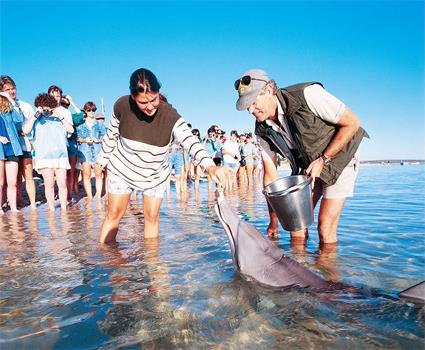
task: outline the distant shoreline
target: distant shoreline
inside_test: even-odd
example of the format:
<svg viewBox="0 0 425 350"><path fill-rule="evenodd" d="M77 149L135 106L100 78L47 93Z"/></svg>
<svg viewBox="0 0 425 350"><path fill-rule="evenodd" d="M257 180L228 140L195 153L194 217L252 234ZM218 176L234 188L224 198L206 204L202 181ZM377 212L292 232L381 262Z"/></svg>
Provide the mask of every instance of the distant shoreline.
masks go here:
<svg viewBox="0 0 425 350"><path fill-rule="evenodd" d="M389 160L370 160L360 161L360 165L363 166L384 166L396 164L403 165L414 165L425 164L425 160L423 159L393 159ZM283 160L279 166L279 170L285 170L290 169L290 167L289 163L285 160Z"/></svg>
<svg viewBox="0 0 425 350"><path fill-rule="evenodd" d="M362 165L381 165L400 164L402 165L407 164L425 164L425 160L417 159L392 159L390 160L370 160L360 161L361 166Z"/></svg>

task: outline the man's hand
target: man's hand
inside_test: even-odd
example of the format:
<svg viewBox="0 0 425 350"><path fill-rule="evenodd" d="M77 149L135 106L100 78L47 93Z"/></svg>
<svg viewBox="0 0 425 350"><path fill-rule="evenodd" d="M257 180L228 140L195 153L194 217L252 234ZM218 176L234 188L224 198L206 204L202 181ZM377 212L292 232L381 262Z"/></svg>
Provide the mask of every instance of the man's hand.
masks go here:
<svg viewBox="0 0 425 350"><path fill-rule="evenodd" d="M274 238L278 237L278 226L274 224L270 223L269 224L266 231L269 238Z"/></svg>
<svg viewBox="0 0 425 350"><path fill-rule="evenodd" d="M318 158L310 164L308 168L306 170L306 175L311 176L312 178L312 190L314 187L315 179L316 177L320 177L321 172L323 169L324 165L324 161L322 158Z"/></svg>
<svg viewBox="0 0 425 350"><path fill-rule="evenodd" d="M226 168L222 167L218 167L214 165L215 166L210 166L205 169L205 172L211 177L214 182L216 182L216 186L224 188L225 182L226 184L226 178L228 171Z"/></svg>

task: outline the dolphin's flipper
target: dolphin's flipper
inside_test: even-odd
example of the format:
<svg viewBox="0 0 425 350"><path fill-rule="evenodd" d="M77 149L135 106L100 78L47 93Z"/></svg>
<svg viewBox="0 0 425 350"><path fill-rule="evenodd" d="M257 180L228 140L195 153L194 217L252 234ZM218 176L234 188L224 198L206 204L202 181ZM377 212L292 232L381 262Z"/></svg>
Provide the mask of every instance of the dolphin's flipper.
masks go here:
<svg viewBox="0 0 425 350"><path fill-rule="evenodd" d="M415 303L425 304L425 281L423 281L419 283L406 289L399 293L399 297Z"/></svg>

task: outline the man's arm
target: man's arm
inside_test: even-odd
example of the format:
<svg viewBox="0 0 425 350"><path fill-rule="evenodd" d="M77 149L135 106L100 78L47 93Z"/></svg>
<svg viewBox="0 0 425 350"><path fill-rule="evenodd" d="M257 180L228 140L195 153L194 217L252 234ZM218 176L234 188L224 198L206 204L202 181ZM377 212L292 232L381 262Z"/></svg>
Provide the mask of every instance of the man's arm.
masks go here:
<svg viewBox="0 0 425 350"><path fill-rule="evenodd" d="M265 187L274 181L278 179L277 162L277 157L276 153L271 150L266 141L259 139L260 150L261 158L262 158L264 174L263 179L263 186ZM267 230L268 236L276 236L278 233L278 227L279 223L276 215L268 203L267 202L270 221Z"/></svg>
<svg viewBox="0 0 425 350"><path fill-rule="evenodd" d="M347 107L345 109L337 123L336 123L339 127L334 137L327 147L324 151L323 154L332 159L334 157L342 150L345 145L347 145L359 128L360 126L360 121L356 114ZM322 158L318 158L310 164L305 173L313 178L312 186L314 187L314 181L316 177L319 177L324 166L324 161Z"/></svg>

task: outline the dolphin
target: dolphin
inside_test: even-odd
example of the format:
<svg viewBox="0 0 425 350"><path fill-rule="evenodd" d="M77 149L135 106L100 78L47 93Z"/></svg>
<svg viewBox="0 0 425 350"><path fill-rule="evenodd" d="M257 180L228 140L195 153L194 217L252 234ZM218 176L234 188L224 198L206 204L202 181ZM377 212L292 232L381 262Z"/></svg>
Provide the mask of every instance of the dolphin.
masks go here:
<svg viewBox="0 0 425 350"><path fill-rule="evenodd" d="M236 270L249 280L254 280L264 285L275 287L311 287L326 290L344 289L348 288L352 291L352 287L339 282L329 281L314 273L302 265L286 255L267 238L262 234L252 225L240 219L236 212L231 208L225 199L223 193L218 192L215 207L215 211L226 232L230 247L233 263ZM425 281L400 292L399 297L415 303L421 304L425 304Z"/></svg>

